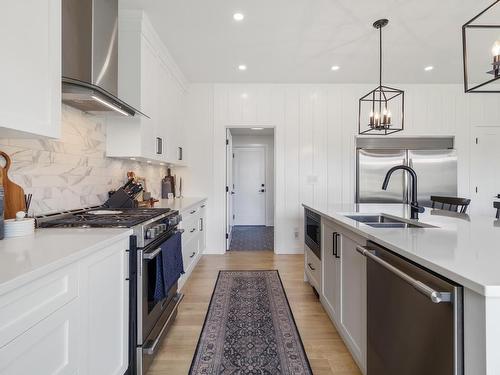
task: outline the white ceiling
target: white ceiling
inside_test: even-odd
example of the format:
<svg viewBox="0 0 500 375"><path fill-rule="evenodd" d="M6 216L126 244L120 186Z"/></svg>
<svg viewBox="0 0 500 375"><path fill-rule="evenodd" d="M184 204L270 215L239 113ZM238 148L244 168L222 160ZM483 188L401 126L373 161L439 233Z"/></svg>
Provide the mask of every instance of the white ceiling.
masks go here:
<svg viewBox="0 0 500 375"><path fill-rule="evenodd" d="M432 83L462 83L461 26L481 10L491 4L494 0L121 0L122 6L144 9L174 58L189 80L193 82L259 82L284 83L376 83L378 79L378 33L372 26L373 21L383 17L391 21L384 31L385 82ZM245 19L238 23L231 16L237 11L244 13ZM240 72L237 68L239 64L248 65L248 71ZM423 68L428 65L436 66L432 72L424 72ZM339 65L340 69L334 73L330 69L332 65Z"/></svg>

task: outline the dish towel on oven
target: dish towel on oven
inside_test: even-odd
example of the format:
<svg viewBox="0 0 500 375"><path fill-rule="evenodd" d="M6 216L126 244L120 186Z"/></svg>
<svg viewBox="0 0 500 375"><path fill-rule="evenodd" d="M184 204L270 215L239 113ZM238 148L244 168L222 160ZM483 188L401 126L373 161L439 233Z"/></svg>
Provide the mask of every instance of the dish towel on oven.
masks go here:
<svg viewBox="0 0 500 375"><path fill-rule="evenodd" d="M169 290L184 272L183 266L182 249L182 236L180 232L177 232L161 245L161 255L156 257L156 280L154 294L155 302L166 298Z"/></svg>

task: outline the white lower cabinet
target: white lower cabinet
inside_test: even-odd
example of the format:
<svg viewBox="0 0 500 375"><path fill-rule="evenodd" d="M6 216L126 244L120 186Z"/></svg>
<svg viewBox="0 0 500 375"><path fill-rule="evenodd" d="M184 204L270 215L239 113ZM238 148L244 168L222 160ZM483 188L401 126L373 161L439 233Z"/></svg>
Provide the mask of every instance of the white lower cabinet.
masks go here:
<svg viewBox="0 0 500 375"><path fill-rule="evenodd" d="M84 346L81 351L82 355L82 369L86 367L84 374L98 374L121 375L128 369L128 326L129 310L128 306L129 296L128 267L128 257L123 243L118 243L83 260L80 265L80 273L81 291L80 300L83 330L82 335Z"/></svg>
<svg viewBox="0 0 500 375"><path fill-rule="evenodd" d="M340 307L341 279L341 268L340 257L338 245L339 244L338 231L336 228L328 224L323 224L322 232L323 236L323 260L322 264L323 268L323 285L322 302L331 319L340 321Z"/></svg>
<svg viewBox="0 0 500 375"><path fill-rule="evenodd" d="M314 287L318 294L320 294L322 289L321 275L322 275L321 265L321 261L310 248L306 244L305 249L305 274L309 283Z"/></svg>
<svg viewBox="0 0 500 375"><path fill-rule="evenodd" d="M0 296L0 375L99 375L123 375L128 367L128 311L129 300L128 269L128 238L98 250L94 253L58 270L30 282Z"/></svg>
<svg viewBox="0 0 500 375"><path fill-rule="evenodd" d="M198 204L180 212L182 219L180 226L184 231L182 238L182 248L183 262L185 274L179 279L179 288L182 288L193 270L205 249L206 243L205 223L206 219L206 201L202 201Z"/></svg>
<svg viewBox="0 0 500 375"><path fill-rule="evenodd" d="M341 312L340 326L344 334L344 339L361 369L365 372L366 364L366 258L356 251L356 247L364 244L355 242L347 234L342 234L341 239L342 246L341 257L341 300L340 304Z"/></svg>
<svg viewBox="0 0 500 375"><path fill-rule="evenodd" d="M78 365L80 348L80 326L78 306L78 300L74 300L64 306L0 349L0 375L31 375L35 374L52 375L70 375L80 374Z"/></svg>
<svg viewBox="0 0 500 375"><path fill-rule="evenodd" d="M366 264L365 258L355 250L357 245L365 245L366 240L330 221L322 219L322 252L323 256L321 264L322 268L323 286L320 298L324 307L340 334L362 372L366 374Z"/></svg>

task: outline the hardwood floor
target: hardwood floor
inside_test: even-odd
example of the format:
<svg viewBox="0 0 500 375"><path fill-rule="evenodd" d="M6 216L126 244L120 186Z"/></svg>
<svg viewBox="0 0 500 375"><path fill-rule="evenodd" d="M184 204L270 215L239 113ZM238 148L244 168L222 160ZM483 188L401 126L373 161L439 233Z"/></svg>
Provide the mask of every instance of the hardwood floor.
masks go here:
<svg viewBox="0 0 500 375"><path fill-rule="evenodd" d="M207 255L202 257L183 289L185 296L174 324L165 339L156 358L147 375L184 375L188 373L217 276L219 270L278 269L313 371L315 375L331 374L342 375L361 374L358 368L323 308L308 284L303 281L303 255L278 255L265 251L234 252L223 255Z"/></svg>

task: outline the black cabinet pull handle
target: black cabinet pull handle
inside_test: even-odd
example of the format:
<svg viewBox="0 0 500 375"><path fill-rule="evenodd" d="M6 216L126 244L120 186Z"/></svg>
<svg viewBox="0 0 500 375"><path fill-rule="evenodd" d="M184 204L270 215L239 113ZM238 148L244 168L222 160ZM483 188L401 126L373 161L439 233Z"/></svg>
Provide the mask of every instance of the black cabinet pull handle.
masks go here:
<svg viewBox="0 0 500 375"><path fill-rule="evenodd" d="M332 255L336 257L337 256L336 241L337 232L333 232L332 237Z"/></svg>
<svg viewBox="0 0 500 375"><path fill-rule="evenodd" d="M309 268L314 271L315 269L316 268L312 267L311 263L308 263Z"/></svg>
<svg viewBox="0 0 500 375"><path fill-rule="evenodd" d="M194 228L190 230L190 233L192 233L197 229Z"/></svg>
<svg viewBox="0 0 500 375"><path fill-rule="evenodd" d="M196 210L194 210L189 213L192 214L196 213Z"/></svg>
<svg viewBox="0 0 500 375"><path fill-rule="evenodd" d="M190 257L191 258L193 258L196 254L194 251Z"/></svg>
<svg viewBox="0 0 500 375"><path fill-rule="evenodd" d="M334 241L335 254L334 254L337 259L340 259L340 255L338 253L338 241L339 235L340 234L336 233L335 232Z"/></svg>

